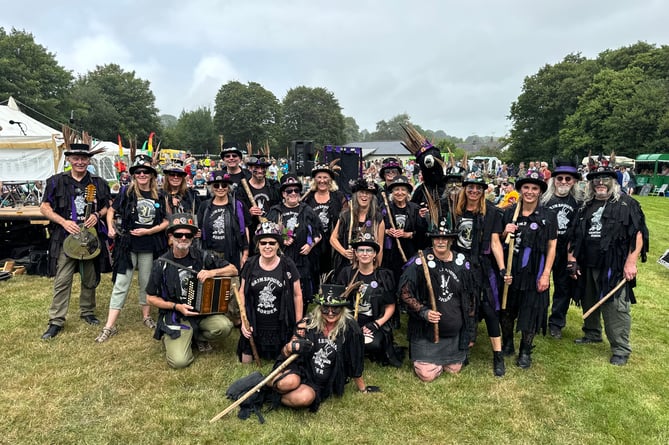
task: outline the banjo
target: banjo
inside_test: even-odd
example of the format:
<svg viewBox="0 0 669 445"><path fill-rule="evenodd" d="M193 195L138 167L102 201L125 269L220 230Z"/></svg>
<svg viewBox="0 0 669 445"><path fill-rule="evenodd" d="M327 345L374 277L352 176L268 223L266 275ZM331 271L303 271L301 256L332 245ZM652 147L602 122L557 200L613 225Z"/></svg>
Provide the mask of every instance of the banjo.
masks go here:
<svg viewBox="0 0 669 445"><path fill-rule="evenodd" d="M83 260L88 260L97 257L100 253L100 244L97 232L95 227L85 228L83 221L80 225L80 233L68 235L63 244L63 250L66 256L74 259ZM95 199L96 191L95 185L90 184L86 187L85 196L86 206L85 210L84 223L90 216L92 207Z"/></svg>

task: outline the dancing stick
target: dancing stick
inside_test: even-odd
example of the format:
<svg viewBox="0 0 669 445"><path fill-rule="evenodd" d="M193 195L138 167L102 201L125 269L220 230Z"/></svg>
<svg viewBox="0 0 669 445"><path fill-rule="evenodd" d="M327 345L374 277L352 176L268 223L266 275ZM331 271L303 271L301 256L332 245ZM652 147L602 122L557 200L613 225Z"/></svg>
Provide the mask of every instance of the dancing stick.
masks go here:
<svg viewBox="0 0 669 445"><path fill-rule="evenodd" d="M587 312L583 314L582 319L586 319L589 316L618 291L627 281L624 277L611 291L590 308Z"/></svg>
<svg viewBox="0 0 669 445"><path fill-rule="evenodd" d="M241 309L246 307L242 303L237 287L234 284L232 287L235 298L240 309L240 313L241 320L245 328L248 332L250 329L250 324L247 317L245 310L241 310ZM253 335L250 335L249 340L253 357L258 367L262 367L262 364L258 353Z"/></svg>
<svg viewBox="0 0 669 445"><path fill-rule="evenodd" d="M396 230L396 228L393 215L388 202L387 195L383 189L381 192L386 209L387 210L390 223L393 230ZM400 253L404 263L407 263L407 258L403 249L399 238L395 238Z"/></svg>
<svg viewBox="0 0 669 445"><path fill-rule="evenodd" d="M418 250L418 254L421 261L424 273L428 288L429 294L429 298L431 306L431 310L437 312L436 300L434 292L427 263L422 250ZM439 343L439 328L438 323L433 323L434 331L434 343Z"/></svg>
<svg viewBox="0 0 669 445"><path fill-rule="evenodd" d="M258 206L247 182L246 178L242 178L241 183L246 193L252 207L258 207ZM268 221L268 219L267 218L263 216L259 216L260 223Z"/></svg>
<svg viewBox="0 0 669 445"><path fill-rule="evenodd" d="M513 233L509 232L504 243L508 244L508 248L506 274L505 276L511 276L511 273L513 261L513 253L515 245L515 232ZM503 294L501 310L506 310L507 296L508 296L509 284L505 282L504 287ZM519 201L516 205L511 224L516 224L519 216L521 207L523 202L519 200Z"/></svg>

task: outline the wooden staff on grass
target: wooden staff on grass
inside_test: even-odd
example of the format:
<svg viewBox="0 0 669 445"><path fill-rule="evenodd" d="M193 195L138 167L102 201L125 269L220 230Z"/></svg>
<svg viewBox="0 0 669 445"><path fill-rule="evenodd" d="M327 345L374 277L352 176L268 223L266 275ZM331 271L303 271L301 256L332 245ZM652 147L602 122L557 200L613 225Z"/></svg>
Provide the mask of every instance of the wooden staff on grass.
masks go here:
<svg viewBox="0 0 669 445"><path fill-rule="evenodd" d="M431 310L436 312L437 311L435 294L434 291L427 263L422 250L419 250L418 255L422 264L423 269L428 288L430 305L431 305ZM439 343L439 328L438 323L433 323L434 331L434 343Z"/></svg>
<svg viewBox="0 0 669 445"><path fill-rule="evenodd" d="M213 423L221 418L243 403L243 402L249 398L256 392L269 382L285 369L287 366L298 358L300 354L292 354L280 365L259 383L251 389L245 394L229 406L223 411L218 414L211 419L209 423Z"/></svg>
<svg viewBox="0 0 669 445"><path fill-rule="evenodd" d="M247 182L246 178L242 178L241 181L242 186L244 189L250 202L252 207L258 207L258 206ZM267 218L263 216L259 216L259 219L261 223L263 222L267 222L268 220Z"/></svg>
<svg viewBox="0 0 669 445"><path fill-rule="evenodd" d="M584 320L600 307L603 304L619 290L620 290L627 281L624 277L613 289L602 298L586 312L583 314L582 318Z"/></svg>
<svg viewBox="0 0 669 445"><path fill-rule="evenodd" d="M381 192L386 210L387 210L390 223L393 230L396 230L394 219L391 209L388 202L387 195L383 189ZM407 263L407 258L403 249L399 238L395 238L398 248L404 263Z"/></svg>
<svg viewBox="0 0 669 445"><path fill-rule="evenodd" d="M506 273L505 277L511 276L511 272L513 263L513 256L515 244L515 233L508 232L505 242L508 246L507 262L506 267ZM511 224L516 224L519 216L523 201L519 200L516 205ZM504 286L501 309L504 310L506 309L507 297L508 296L509 284L505 282Z"/></svg>
<svg viewBox="0 0 669 445"><path fill-rule="evenodd" d="M240 309L240 314L241 320L246 330L250 331L250 324L247 317L245 310L242 309L246 307L242 303L241 297L236 286L234 284L232 287L235 298ZM253 335L250 335L249 340L253 357L258 367L262 367L262 364L258 353Z"/></svg>

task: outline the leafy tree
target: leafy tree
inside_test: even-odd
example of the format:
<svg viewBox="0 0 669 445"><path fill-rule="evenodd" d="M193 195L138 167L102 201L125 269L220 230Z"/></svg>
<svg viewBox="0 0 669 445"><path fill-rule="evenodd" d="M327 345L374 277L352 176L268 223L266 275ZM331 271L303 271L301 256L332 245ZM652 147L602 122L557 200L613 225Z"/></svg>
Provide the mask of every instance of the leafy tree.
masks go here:
<svg viewBox="0 0 669 445"><path fill-rule="evenodd" d="M174 129L174 135L177 145L172 144L171 147L186 150L192 153L202 153L219 154L219 150L218 135L214 128L213 117L209 108L203 107L194 111L186 112L182 112Z"/></svg>
<svg viewBox="0 0 669 445"><path fill-rule="evenodd" d="M280 136L280 122L281 106L274 94L257 83L251 82L245 85L237 81L231 81L221 87L216 95L215 104L215 114L213 118L215 133L223 135L226 141L234 141L244 147L246 142L251 142L255 150L267 142L273 147L277 147Z"/></svg>
<svg viewBox="0 0 669 445"><path fill-rule="evenodd" d="M77 101L78 105L75 109L75 115L79 116L76 125L88 131L97 138L109 140L116 140L117 134L138 137L140 141L145 138L153 131L160 131L160 123L155 105L155 97L150 88L150 83L135 76L135 72L125 72L117 63L101 66L97 66L95 70L81 76L75 81L72 91L73 98Z"/></svg>
<svg viewBox="0 0 669 445"><path fill-rule="evenodd" d="M359 127L354 118L346 116L344 119L344 131L345 143L349 143L359 141L361 141L361 136Z"/></svg>
<svg viewBox="0 0 669 445"><path fill-rule="evenodd" d="M376 131L370 135L370 140L374 141L393 140L400 140L404 138L405 134L401 126L404 125L410 124L418 131L427 137L419 126L411 123L410 117L406 112L395 116L388 121L382 120L376 123Z"/></svg>
<svg viewBox="0 0 669 445"><path fill-rule="evenodd" d="M560 151L559 133L565 119L577 109L579 96L590 86L593 77L599 69L597 62L585 58L577 54L571 54L555 65L546 65L536 74L525 78L520 96L512 103L509 118L514 122L509 138L510 145L509 155L515 162L530 159L550 159Z"/></svg>
<svg viewBox="0 0 669 445"><path fill-rule="evenodd" d="M73 78L71 72L66 70L58 64L53 53L48 52L46 48L36 43L32 34L14 29L9 34L0 26L0 85L0 100L6 100L10 95L19 101L35 110L25 109L26 113L52 127L59 127L55 122L45 119L44 115L58 122L66 122L69 116L67 94Z"/></svg>
<svg viewBox="0 0 669 445"><path fill-rule="evenodd" d="M176 127L178 123L178 118L172 115L166 114L164 114L159 117L162 129L166 129Z"/></svg>
<svg viewBox="0 0 669 445"><path fill-rule="evenodd" d="M285 141L296 140L313 140L318 147L328 144L343 144L345 140L344 130L345 126L344 117L341 112L341 108L333 93L322 87L311 88L304 86L299 86L288 91L283 101L283 126Z"/></svg>

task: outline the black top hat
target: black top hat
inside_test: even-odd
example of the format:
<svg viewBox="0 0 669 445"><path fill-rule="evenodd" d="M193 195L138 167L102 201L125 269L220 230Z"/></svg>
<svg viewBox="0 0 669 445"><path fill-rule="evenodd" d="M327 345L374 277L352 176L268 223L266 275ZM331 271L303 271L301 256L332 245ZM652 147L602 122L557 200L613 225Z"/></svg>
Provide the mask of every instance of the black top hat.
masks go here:
<svg viewBox="0 0 669 445"><path fill-rule="evenodd" d="M473 172L469 174L462 180L462 185L465 186L470 184L475 185L479 185L483 187L483 189L487 189L487 184L483 177L482 178L481 172Z"/></svg>
<svg viewBox="0 0 669 445"><path fill-rule="evenodd" d="M73 144L69 144L69 149L64 152L65 156L78 155L88 156L89 157L94 155L96 153L91 153L89 144L75 143L71 143Z"/></svg>
<svg viewBox="0 0 669 445"><path fill-rule="evenodd" d="M270 221L265 221L260 224L256 229L254 239L259 240L262 238L271 238L275 239L280 242L282 239L283 229L283 225Z"/></svg>
<svg viewBox="0 0 669 445"><path fill-rule="evenodd" d="M135 157L134 164L128 169L131 175L135 174L135 171L140 168L144 168L150 170L154 176L157 176L157 172L155 168L151 165L152 161L152 158L145 154L140 154Z"/></svg>
<svg viewBox="0 0 669 445"><path fill-rule="evenodd" d="M356 249L359 247L365 246L372 247L377 254L380 250L380 246L374 239L372 234L365 232L366 233L361 233L359 238L352 240L350 244L352 248Z"/></svg>
<svg viewBox="0 0 669 445"><path fill-rule="evenodd" d="M198 229L196 223L192 214L184 213L175 213L169 217L169 224L166 230L166 234L170 234L177 229L186 229L190 230L193 234L197 233Z"/></svg>
<svg viewBox="0 0 669 445"><path fill-rule="evenodd" d="M286 188L294 186L294 187L298 187L301 192L302 188L302 183L296 175L292 174L288 174L281 177L280 191L283 192Z"/></svg>
<svg viewBox="0 0 669 445"><path fill-rule="evenodd" d="M321 287L321 292L315 296L314 301L318 305L335 307L346 306L350 303L348 301L343 295L346 289L346 287L342 285L322 284Z"/></svg>
<svg viewBox="0 0 669 445"><path fill-rule="evenodd" d="M553 161L553 175L560 174L569 174L577 179L581 179L581 175L578 171L578 166L576 162L567 160L562 160L555 158Z"/></svg>
<svg viewBox="0 0 669 445"><path fill-rule="evenodd" d="M217 170L210 173L206 183L210 184L219 182L224 183L232 184L233 182L231 175L224 171Z"/></svg>
<svg viewBox="0 0 669 445"><path fill-rule="evenodd" d="M458 232L452 231L448 219L442 218L439 222L439 224L426 234L428 237L433 238L443 237L448 238L453 238L458 236Z"/></svg>
<svg viewBox="0 0 669 445"><path fill-rule="evenodd" d="M534 184L539 186L542 193L546 192L548 186L544 180L543 175L537 171L533 171L528 173L526 177L517 180L515 184L515 189L519 191L524 184L529 183Z"/></svg>
<svg viewBox="0 0 669 445"><path fill-rule="evenodd" d="M338 171L342 168L337 164L341 158L337 158L328 164L324 163L325 164L319 164L315 166L311 173L311 177L313 178L319 173L325 173L329 174L332 179L335 179L335 175L338 175Z"/></svg>
<svg viewBox="0 0 669 445"><path fill-rule="evenodd" d="M373 194L378 194L379 186L370 178L360 178L352 184L351 188L352 194L360 191L367 191Z"/></svg>
<svg viewBox="0 0 669 445"><path fill-rule="evenodd" d="M399 174L404 173L400 162L397 158L391 157L385 158L382 162L382 166L379 172L380 177L384 179L385 169L394 169L398 170Z"/></svg>
<svg viewBox="0 0 669 445"><path fill-rule="evenodd" d="M391 183L386 186L386 187L390 192L395 187L399 186L403 186L407 188L410 194L413 190L413 186L412 185L406 176L398 176L392 180Z"/></svg>
<svg viewBox="0 0 669 445"><path fill-rule="evenodd" d="M162 168L162 172L165 174L170 173L175 173L181 176L185 177L187 174L182 166L173 163L167 165Z"/></svg>
<svg viewBox="0 0 669 445"><path fill-rule="evenodd" d="M587 180L591 180L597 177L606 176L610 177L617 180L617 174L613 168L606 166L600 166L587 174Z"/></svg>
<svg viewBox="0 0 669 445"><path fill-rule="evenodd" d="M224 144L223 142L222 150L219 157L224 158L225 154L231 153L235 153L236 154L241 158L243 155L242 151L238 148L238 144L235 142L225 142Z"/></svg>

